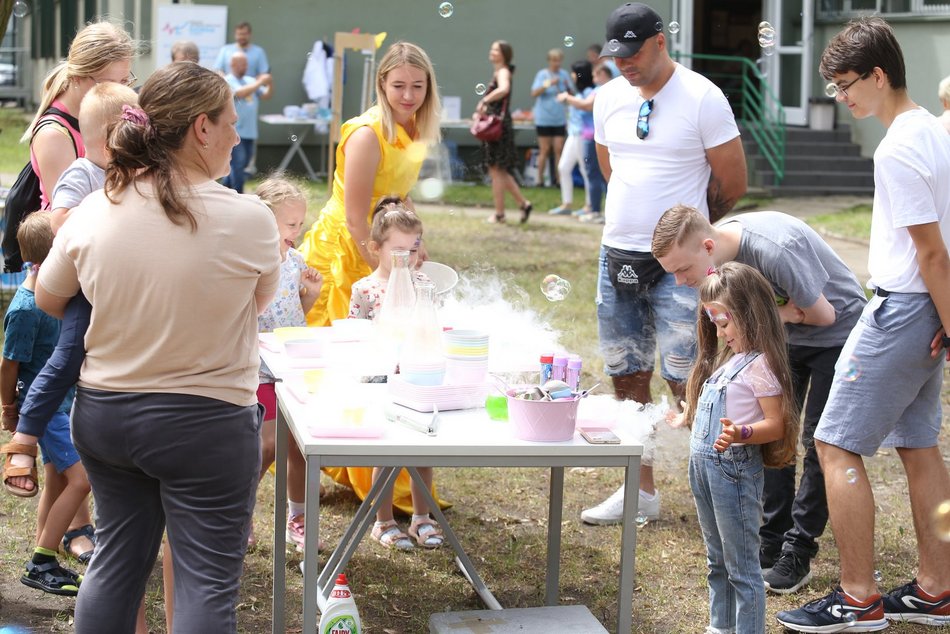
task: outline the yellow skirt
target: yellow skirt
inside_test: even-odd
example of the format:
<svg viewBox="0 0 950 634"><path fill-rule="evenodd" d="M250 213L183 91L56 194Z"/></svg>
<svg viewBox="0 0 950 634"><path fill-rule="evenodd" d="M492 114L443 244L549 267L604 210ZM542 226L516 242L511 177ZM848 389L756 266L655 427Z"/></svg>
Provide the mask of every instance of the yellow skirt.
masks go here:
<svg viewBox="0 0 950 634"><path fill-rule="evenodd" d="M330 200L318 219L304 237L300 250L307 264L320 272L324 279L320 295L307 317L309 326L329 326L332 320L346 318L349 313L352 284L373 272L358 251L343 220L334 217L329 208L335 204ZM365 499L372 485L372 468L362 467L327 467L322 470L340 484L351 487L361 500ZM398 476L393 488L394 507L407 514L412 514L412 506L408 472L403 469ZM439 499L434 486L431 493L443 509L452 505Z"/></svg>
<svg viewBox="0 0 950 634"><path fill-rule="evenodd" d="M372 485L372 468L366 467L326 467L322 470L337 482L351 488L361 500L365 499ZM410 476L406 470L402 468L393 486L393 507L410 516L413 511L410 487ZM438 503L441 509L449 508L452 504L438 498L434 483L431 490L433 497Z"/></svg>

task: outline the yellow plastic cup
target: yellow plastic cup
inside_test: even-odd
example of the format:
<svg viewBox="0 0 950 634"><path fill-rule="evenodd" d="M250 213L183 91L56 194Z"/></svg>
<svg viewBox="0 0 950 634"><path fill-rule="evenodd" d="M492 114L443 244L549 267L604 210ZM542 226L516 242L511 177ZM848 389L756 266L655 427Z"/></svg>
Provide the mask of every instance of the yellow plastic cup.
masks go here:
<svg viewBox="0 0 950 634"><path fill-rule="evenodd" d="M322 369L316 369L304 370L303 375L305 387L309 393L317 393L320 389L324 381L326 375L325 370L321 368Z"/></svg>

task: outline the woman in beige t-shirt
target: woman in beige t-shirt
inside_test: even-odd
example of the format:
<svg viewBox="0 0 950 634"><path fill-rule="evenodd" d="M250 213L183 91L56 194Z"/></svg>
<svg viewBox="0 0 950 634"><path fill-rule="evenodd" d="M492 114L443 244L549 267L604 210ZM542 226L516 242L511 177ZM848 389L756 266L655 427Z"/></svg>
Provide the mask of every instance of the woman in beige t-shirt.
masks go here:
<svg viewBox="0 0 950 634"><path fill-rule="evenodd" d="M133 631L136 610L165 528L175 557L175 628L184 631L236 632L235 606L260 462L259 430L261 419L257 404L257 316L273 298L279 275L278 231L272 214L259 200L234 193L214 181L229 172L230 150L238 141L232 95L224 79L192 62L179 62L157 70L141 88L140 108L128 108L109 138L114 160L107 171L106 189L88 196L61 230L40 274L36 295L41 308L56 316L80 288L92 303L92 320L85 339L87 350L73 412L73 438L89 477L98 506L98 546L76 603L75 632Z"/></svg>

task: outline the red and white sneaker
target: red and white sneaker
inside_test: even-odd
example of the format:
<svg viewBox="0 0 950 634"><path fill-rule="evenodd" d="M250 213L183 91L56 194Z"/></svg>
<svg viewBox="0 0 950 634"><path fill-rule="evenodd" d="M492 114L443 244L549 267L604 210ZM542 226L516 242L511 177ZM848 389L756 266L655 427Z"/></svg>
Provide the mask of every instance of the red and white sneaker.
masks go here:
<svg viewBox="0 0 950 634"><path fill-rule="evenodd" d="M885 618L894 621L902 621L933 626L950 626L950 591L945 592L938 596L931 595L922 590L915 579L914 580L884 595L883 599Z"/></svg>
<svg viewBox="0 0 950 634"><path fill-rule="evenodd" d="M807 604L799 609L779 612L776 617L779 622L787 628L795 631L812 633L829 632L866 632L882 630L888 627L888 622L885 617L882 596L877 594L862 602L847 594L838 586L829 595Z"/></svg>

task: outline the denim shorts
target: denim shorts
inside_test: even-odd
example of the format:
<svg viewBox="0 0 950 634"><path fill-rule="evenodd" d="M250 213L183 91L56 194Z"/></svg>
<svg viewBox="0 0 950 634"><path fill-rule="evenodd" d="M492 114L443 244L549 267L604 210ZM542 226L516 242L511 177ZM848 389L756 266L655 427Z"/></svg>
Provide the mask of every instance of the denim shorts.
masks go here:
<svg viewBox="0 0 950 634"><path fill-rule="evenodd" d="M666 274L649 290L635 292L625 291L618 293L609 280L605 252L602 245L599 258L598 288L596 301L601 352L605 362L604 371L609 376L619 376L654 371L657 345L661 359L661 375L665 380L681 382L687 379L696 354L696 330L698 299L697 290L684 286L677 286L673 274Z"/></svg>
<svg viewBox="0 0 950 634"><path fill-rule="evenodd" d="M80 461L80 457L72 442L69 415L65 413L57 412L51 418L42 437L38 441L42 454L44 464L52 463L58 474L62 473L67 469Z"/></svg>
<svg viewBox="0 0 950 634"><path fill-rule="evenodd" d="M835 368L835 375L826 406L814 434L815 439L864 456L872 456L879 447L926 448L936 446L941 424L941 407L940 400L945 352L934 359L930 357L930 342L941 324L929 293L892 293L885 297L876 295L869 301L843 348Z"/></svg>

